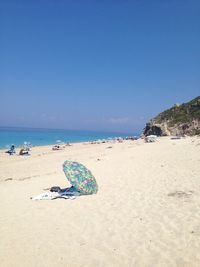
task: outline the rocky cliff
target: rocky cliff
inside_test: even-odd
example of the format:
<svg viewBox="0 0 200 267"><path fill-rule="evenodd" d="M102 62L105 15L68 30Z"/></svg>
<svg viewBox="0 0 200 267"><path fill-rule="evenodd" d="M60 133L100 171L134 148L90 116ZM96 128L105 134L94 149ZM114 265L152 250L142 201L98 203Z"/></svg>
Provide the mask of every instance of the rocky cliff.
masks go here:
<svg viewBox="0 0 200 267"><path fill-rule="evenodd" d="M187 135L200 135L200 96L199 96L189 102L181 104L182 105L177 104L175 105L171 108L161 113L146 124L146 126L143 131L143 135L147 136L153 134L157 135L157 136L180 135L180 136Z"/></svg>

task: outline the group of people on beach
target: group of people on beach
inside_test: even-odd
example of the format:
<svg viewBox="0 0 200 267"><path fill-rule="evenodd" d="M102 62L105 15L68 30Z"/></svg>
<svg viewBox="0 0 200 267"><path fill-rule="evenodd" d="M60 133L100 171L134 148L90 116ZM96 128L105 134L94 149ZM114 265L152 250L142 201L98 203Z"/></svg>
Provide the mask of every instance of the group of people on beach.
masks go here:
<svg viewBox="0 0 200 267"><path fill-rule="evenodd" d="M20 155L22 156L27 155L31 155L29 154L30 148L29 146L25 146L25 145L20 149L19 154ZM16 153L15 146L13 143L8 151L5 152L8 153L10 155L15 155Z"/></svg>
<svg viewBox="0 0 200 267"><path fill-rule="evenodd" d="M52 150L62 150L67 146L71 146L71 144L67 142L66 144L57 144L52 147Z"/></svg>
<svg viewBox="0 0 200 267"><path fill-rule="evenodd" d="M109 142L109 141L122 143L125 140L137 140L137 137L133 136L134 137L131 136L123 138L122 137L118 137L114 138L106 139L91 141L90 144L96 144L105 143ZM20 148L19 155L23 156L28 155L30 155L30 147L31 147L29 143L25 142L24 142L23 146ZM62 150L66 147L72 145L69 142L65 143L60 142L60 143L55 144L52 148L52 150ZM12 144L9 150L5 151L10 155L15 155L16 153L16 149L14 144Z"/></svg>
<svg viewBox="0 0 200 267"><path fill-rule="evenodd" d="M121 143L125 140L136 140L139 138L135 136L129 136L124 138L120 137L105 139L101 140L91 141L90 144L96 144L107 143L111 141L112 142L117 142Z"/></svg>
<svg viewBox="0 0 200 267"><path fill-rule="evenodd" d="M22 147L20 148L19 155L24 156L30 155L30 151L31 145L24 143ZM57 144L52 147L52 150L61 150L65 148L67 146L71 146L71 144L67 142L66 144L60 145L62 144ZM15 155L16 153L16 148L14 144L13 143L10 147L10 149L5 152L8 153L10 155Z"/></svg>

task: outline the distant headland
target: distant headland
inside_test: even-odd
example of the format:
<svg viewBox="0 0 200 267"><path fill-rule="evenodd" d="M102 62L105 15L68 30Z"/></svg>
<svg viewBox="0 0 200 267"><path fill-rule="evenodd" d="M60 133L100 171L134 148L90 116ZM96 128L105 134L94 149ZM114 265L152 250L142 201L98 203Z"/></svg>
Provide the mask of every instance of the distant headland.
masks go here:
<svg viewBox="0 0 200 267"><path fill-rule="evenodd" d="M200 95L192 100L186 103L181 104L176 104L171 108L161 113L147 123L143 131L144 136L152 135L163 136L178 135L180 136L187 135L191 136L196 135L200 135Z"/></svg>

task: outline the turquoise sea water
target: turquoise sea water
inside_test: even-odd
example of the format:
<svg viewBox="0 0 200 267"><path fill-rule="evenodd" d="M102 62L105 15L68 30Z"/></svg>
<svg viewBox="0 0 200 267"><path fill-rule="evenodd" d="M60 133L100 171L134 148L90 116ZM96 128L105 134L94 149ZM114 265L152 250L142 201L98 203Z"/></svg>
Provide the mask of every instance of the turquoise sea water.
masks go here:
<svg viewBox="0 0 200 267"><path fill-rule="evenodd" d="M25 142L30 142L33 146L46 145L55 144L59 139L63 142L67 142L72 143L77 142L92 141L100 139L104 139L118 137L123 137L137 135L136 133L129 133L125 134L117 133L108 133L102 132L82 131L65 130L43 129L20 128L4 127L0 127L0 149L8 148L11 144L15 144L15 146L19 147Z"/></svg>

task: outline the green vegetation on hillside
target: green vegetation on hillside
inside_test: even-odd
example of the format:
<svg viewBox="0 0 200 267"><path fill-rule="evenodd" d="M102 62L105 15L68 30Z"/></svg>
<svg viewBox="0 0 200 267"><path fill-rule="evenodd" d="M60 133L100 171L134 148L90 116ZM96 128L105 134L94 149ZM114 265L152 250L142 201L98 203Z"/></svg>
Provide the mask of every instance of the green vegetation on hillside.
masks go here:
<svg viewBox="0 0 200 267"><path fill-rule="evenodd" d="M182 105L176 105L173 107L159 114L154 120L157 123L161 123L165 121L169 122L169 126L172 126L176 124L187 123L188 123L195 119L199 119L200 121L200 96L199 96L187 103L183 103Z"/></svg>

